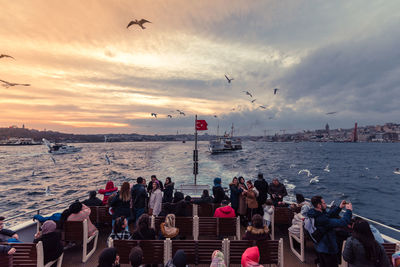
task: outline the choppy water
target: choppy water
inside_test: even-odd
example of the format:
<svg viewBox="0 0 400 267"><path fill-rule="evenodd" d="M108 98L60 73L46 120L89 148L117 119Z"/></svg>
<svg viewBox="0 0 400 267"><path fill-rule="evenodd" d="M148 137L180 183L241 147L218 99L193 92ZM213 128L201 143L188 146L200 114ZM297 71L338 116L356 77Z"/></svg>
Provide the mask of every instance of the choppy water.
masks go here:
<svg viewBox="0 0 400 267"><path fill-rule="evenodd" d="M207 151L207 143L199 142L199 170L198 183L211 185L214 176L223 178L223 185L227 186L233 176L242 175L247 179L255 179L258 172L262 172L269 182L277 175L286 185L290 196L297 192L302 193L307 197L317 194L321 195L328 201L345 199L353 202L354 212L400 229L400 213L399 196L400 176L393 173L394 168L400 167L400 144L346 143L279 143L245 142L243 151L218 155L210 155ZM75 144L83 150L78 153L53 156L55 164L43 146L0 147L0 215L11 216L82 195L89 191L104 187L106 181L112 179L118 187L124 181L131 181L140 175L148 179L153 173L163 180L169 175L176 184L193 183L192 166L192 158L193 142L182 143L178 142L160 142L158 143L113 143ZM313 175L309 177L305 174L297 175L300 169L309 169ZM319 182L310 184L310 177L319 176ZM50 194L45 193L46 186L50 187ZM110 165L105 158L106 152L110 160ZM330 172L323 171L328 164Z"/></svg>

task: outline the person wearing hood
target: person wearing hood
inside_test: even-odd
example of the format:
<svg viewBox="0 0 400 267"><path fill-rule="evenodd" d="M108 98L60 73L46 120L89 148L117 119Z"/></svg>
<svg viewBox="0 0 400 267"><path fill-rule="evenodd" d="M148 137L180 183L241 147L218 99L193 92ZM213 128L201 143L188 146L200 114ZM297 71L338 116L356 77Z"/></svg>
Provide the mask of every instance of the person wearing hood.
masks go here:
<svg viewBox="0 0 400 267"><path fill-rule="evenodd" d="M102 194L104 195L102 203L104 204L102 205L107 205L108 203L108 199L110 196L118 191L118 188L114 186L113 182L112 181L108 181L106 185L105 189L101 189L97 192L100 194Z"/></svg>
<svg viewBox="0 0 400 267"><path fill-rule="evenodd" d="M146 202L147 197L148 199L147 193L145 188L146 186L144 179L141 177L136 178L137 183L131 189L132 209L132 214L134 215L135 221L137 221L141 215L145 212Z"/></svg>
<svg viewBox="0 0 400 267"><path fill-rule="evenodd" d="M230 195L231 205L234 210L235 210L235 214L238 214L239 202L239 198L244 189L240 188L239 187L238 177L234 177L231 184L230 185Z"/></svg>
<svg viewBox="0 0 400 267"><path fill-rule="evenodd" d="M89 197L88 199L83 201L82 203L89 207L94 206L102 206L103 204L102 200L96 197L96 191L90 191L89 193Z"/></svg>
<svg viewBox="0 0 400 267"><path fill-rule="evenodd" d="M224 255L221 251L217 250L215 250L212 254L212 258L211 256L212 261L211 262L210 267L226 267L224 259Z"/></svg>
<svg viewBox="0 0 400 267"><path fill-rule="evenodd" d="M324 200L321 196L314 196L311 200L313 207L308 213L308 217L314 219L314 225L317 230L322 233L321 239L316 243L314 243L318 258L320 267L325 267L338 266L338 254L340 251L337 244L335 228L340 227L345 227L350 223L352 214L352 204L342 201L339 207L333 205L328 212L326 210L327 206ZM337 219L343 207L346 207L346 211L341 219Z"/></svg>
<svg viewBox="0 0 400 267"><path fill-rule="evenodd" d="M262 216L264 213L262 206L264 204L268 197L268 193L269 189L268 184L264 178L262 173L259 173L257 179L254 183L254 187L258 190L259 194L257 198L258 207L256 212Z"/></svg>
<svg viewBox="0 0 400 267"><path fill-rule="evenodd" d="M63 252L63 246L61 242L61 233L58 231L56 231L56 227L57 227L55 222L51 220L46 220L43 224L40 231L35 234L35 238L33 243L37 243L41 240L43 244L44 262L45 266L48 262L53 261L60 257Z"/></svg>
<svg viewBox="0 0 400 267"><path fill-rule="evenodd" d="M139 267L141 264L142 266L143 256L143 250L138 246L131 248L131 250L129 256L129 261L131 265L131 267Z"/></svg>
<svg viewBox="0 0 400 267"><path fill-rule="evenodd" d="M274 178L272 182L269 186L268 193L269 193L274 204L274 206L276 206L284 204L283 201L283 197L287 196L287 192L285 187L282 183L281 184L277 178Z"/></svg>
<svg viewBox="0 0 400 267"><path fill-rule="evenodd" d="M161 223L160 226L160 240L164 240L167 238L169 238L173 240L177 239L179 233L179 229L176 227L175 226L175 222L176 218L174 214L168 214L165 219L165 222Z"/></svg>
<svg viewBox="0 0 400 267"><path fill-rule="evenodd" d="M180 249L178 250L177 250L172 260L169 260L166 265L166 267L185 267L186 265L186 256L184 250Z"/></svg>
<svg viewBox="0 0 400 267"><path fill-rule="evenodd" d="M228 205L228 201L225 200L221 202L222 206L216 209L214 215L214 217L223 218L229 218L236 217L236 215L234 209L230 206Z"/></svg>
<svg viewBox="0 0 400 267"><path fill-rule="evenodd" d="M259 264L260 259L260 255L259 248L256 246L248 248L247 248L243 254L242 255L241 262L241 266L244 267L263 267L263 266Z"/></svg>
<svg viewBox="0 0 400 267"><path fill-rule="evenodd" d="M88 228L88 235L89 237L93 235L96 231L97 229L92 223L89 216L91 212L90 208L83 204L78 201L77 201L70 205L70 206L68 210L63 212L64 213L65 212L64 216L67 216L67 221L82 221L87 220Z"/></svg>
<svg viewBox="0 0 400 267"><path fill-rule="evenodd" d="M171 203L173 199L174 183L172 182L170 177L167 177L164 184L163 196L162 203Z"/></svg>
<svg viewBox="0 0 400 267"><path fill-rule="evenodd" d="M252 225L247 227L245 234L242 239L245 240L257 240L255 241L264 240L268 240L270 239L269 232L269 228L263 223L263 219L260 214L255 214L252 218Z"/></svg>
<svg viewBox="0 0 400 267"><path fill-rule="evenodd" d="M218 203L219 204L225 199L227 199L227 196L226 196L224 191L221 185L222 181L220 177L219 179L218 177L214 179L214 185L212 189L214 198L214 203Z"/></svg>
<svg viewBox="0 0 400 267"><path fill-rule="evenodd" d="M118 267L120 266L119 261L119 255L117 254L117 250L114 248L105 248L101 253L99 257L99 260L98 267Z"/></svg>

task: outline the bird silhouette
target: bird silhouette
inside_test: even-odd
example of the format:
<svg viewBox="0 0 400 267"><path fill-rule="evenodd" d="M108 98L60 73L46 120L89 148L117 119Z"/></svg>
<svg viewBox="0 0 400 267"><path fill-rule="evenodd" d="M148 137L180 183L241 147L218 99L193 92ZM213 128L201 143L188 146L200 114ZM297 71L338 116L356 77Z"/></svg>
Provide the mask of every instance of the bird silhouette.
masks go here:
<svg viewBox="0 0 400 267"><path fill-rule="evenodd" d="M318 180L319 176L315 176L315 177L310 179L309 183L311 184L314 183L318 183L319 182L319 178Z"/></svg>
<svg viewBox="0 0 400 267"><path fill-rule="evenodd" d="M248 96L252 97L252 94L250 92L246 91L241 91L246 93L246 95L250 95Z"/></svg>
<svg viewBox="0 0 400 267"><path fill-rule="evenodd" d="M266 107L262 105L258 106L263 109L266 109Z"/></svg>
<svg viewBox="0 0 400 267"><path fill-rule="evenodd" d="M168 114L167 116L168 118L172 118L172 115Z"/></svg>
<svg viewBox="0 0 400 267"><path fill-rule="evenodd" d="M274 95L276 95L276 94L279 89L277 88L273 89L274 91Z"/></svg>
<svg viewBox="0 0 400 267"><path fill-rule="evenodd" d="M335 114L338 112L336 111L332 112L325 113L327 114L325 115L330 115Z"/></svg>
<svg viewBox="0 0 400 267"><path fill-rule="evenodd" d="M234 78L230 78L226 75L224 75L228 82L229 83L231 83L232 80L234 80Z"/></svg>
<svg viewBox="0 0 400 267"><path fill-rule="evenodd" d="M177 110L176 111L180 113L178 114L185 116L185 113L183 111Z"/></svg>
<svg viewBox="0 0 400 267"><path fill-rule="evenodd" d="M127 24L127 28L128 28L132 25L136 24L142 28L143 29L144 29L146 28L142 25L145 23L151 23L151 22L145 19L141 19L139 22L136 18L135 20L130 21L128 25Z"/></svg>
<svg viewBox="0 0 400 267"><path fill-rule="evenodd" d="M13 83L2 80L0 80L0 82L4 83L2 85L2 86L8 88L14 86L19 86L17 85L26 86L30 86L30 84L27 84Z"/></svg>
<svg viewBox="0 0 400 267"><path fill-rule="evenodd" d="M5 57L11 58L15 60L15 58L9 55L4 54L0 54L0 58L7 58Z"/></svg>
<svg viewBox="0 0 400 267"><path fill-rule="evenodd" d="M252 101L251 99L251 103L253 103L254 105L254 103L256 100L257 99L253 99Z"/></svg>
<svg viewBox="0 0 400 267"><path fill-rule="evenodd" d="M310 177L312 175L310 171L307 169L302 169L304 170L300 170L298 173L298 175L299 175L304 172L305 173L307 173L307 176Z"/></svg>
<svg viewBox="0 0 400 267"><path fill-rule="evenodd" d="M157 118L157 114L155 113L151 113L151 116L155 116L153 117Z"/></svg>
<svg viewBox="0 0 400 267"><path fill-rule="evenodd" d="M218 118L218 116L217 115L213 115L214 118Z"/></svg>

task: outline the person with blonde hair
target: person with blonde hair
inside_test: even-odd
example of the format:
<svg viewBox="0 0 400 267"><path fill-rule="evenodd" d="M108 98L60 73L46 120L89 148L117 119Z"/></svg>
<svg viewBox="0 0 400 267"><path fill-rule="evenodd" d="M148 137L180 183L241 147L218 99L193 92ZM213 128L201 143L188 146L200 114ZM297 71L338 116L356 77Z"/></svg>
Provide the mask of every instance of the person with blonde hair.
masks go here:
<svg viewBox="0 0 400 267"><path fill-rule="evenodd" d="M224 255L221 251L217 250L215 250L212 254L212 260L210 266L211 267L226 267L224 260Z"/></svg>
<svg viewBox="0 0 400 267"><path fill-rule="evenodd" d="M179 233L179 229L176 227L175 226L175 222L176 218L174 214L168 214L165 219L165 222L161 223L160 226L160 239L163 240L166 238L175 239L177 239L177 237Z"/></svg>
<svg viewBox="0 0 400 267"><path fill-rule="evenodd" d="M113 220L114 220L119 217L123 216L129 220L127 221L130 221L131 213L130 206L131 198L130 189L130 185L128 182L124 182L121 186L120 190L115 197L114 196L111 202L111 208L112 206L114 212L113 215Z"/></svg>

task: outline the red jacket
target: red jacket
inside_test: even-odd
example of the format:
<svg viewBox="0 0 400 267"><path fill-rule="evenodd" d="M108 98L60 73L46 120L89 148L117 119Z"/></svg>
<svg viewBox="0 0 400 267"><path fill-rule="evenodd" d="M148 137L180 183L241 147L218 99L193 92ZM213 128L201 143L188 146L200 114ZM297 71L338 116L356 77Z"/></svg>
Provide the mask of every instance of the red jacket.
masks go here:
<svg viewBox="0 0 400 267"><path fill-rule="evenodd" d="M98 193L104 195L103 201L103 205L107 205L108 199L113 193L118 191L118 188L116 187L114 187L114 185L112 181L108 181L105 189L100 189Z"/></svg>
<svg viewBox="0 0 400 267"><path fill-rule="evenodd" d="M227 218L236 217L235 212L233 208L229 206L225 206L223 207L218 208L215 210L214 217L224 218Z"/></svg>
<svg viewBox="0 0 400 267"><path fill-rule="evenodd" d="M241 266L244 267L250 267L263 266L259 264L260 256L259 249L256 245L255 247L251 247L246 249L242 256L241 261Z"/></svg>

